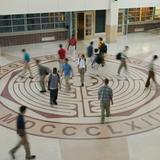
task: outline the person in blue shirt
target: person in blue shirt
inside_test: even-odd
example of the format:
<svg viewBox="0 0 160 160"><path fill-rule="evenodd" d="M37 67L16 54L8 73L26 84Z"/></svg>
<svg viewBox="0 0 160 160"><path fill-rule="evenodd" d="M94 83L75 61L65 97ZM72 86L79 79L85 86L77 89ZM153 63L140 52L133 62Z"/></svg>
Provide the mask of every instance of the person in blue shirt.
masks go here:
<svg viewBox="0 0 160 160"><path fill-rule="evenodd" d="M87 48L87 58L88 62L86 63L90 64L88 63L92 64L94 59L94 54L93 41L91 41L89 46Z"/></svg>
<svg viewBox="0 0 160 160"><path fill-rule="evenodd" d="M31 59L30 60L30 56L29 53L25 50L27 49L22 49L23 57L24 64L24 68L22 74L19 76L22 78L24 78L24 76L28 69L30 75L29 78L33 79L33 77L29 63Z"/></svg>
<svg viewBox="0 0 160 160"><path fill-rule="evenodd" d="M66 86L66 89L69 90L71 89L69 81L70 77L71 79L73 75L73 70L70 64L68 64L68 57L67 59L66 57L65 62L63 65L62 74L64 73L64 77Z"/></svg>
<svg viewBox="0 0 160 160"><path fill-rule="evenodd" d="M19 135L20 139L20 140L16 146L12 149L11 149L9 153L10 153L10 154L13 159L17 158L15 156L16 151L20 148L21 145L23 145L26 153L26 160L31 160L36 158L36 156L35 155L31 155L29 142L28 141L25 129L26 128L25 125L24 115L26 112L27 107L25 106L21 106L19 110L20 112L18 116L17 117L16 125L17 127L17 134Z"/></svg>

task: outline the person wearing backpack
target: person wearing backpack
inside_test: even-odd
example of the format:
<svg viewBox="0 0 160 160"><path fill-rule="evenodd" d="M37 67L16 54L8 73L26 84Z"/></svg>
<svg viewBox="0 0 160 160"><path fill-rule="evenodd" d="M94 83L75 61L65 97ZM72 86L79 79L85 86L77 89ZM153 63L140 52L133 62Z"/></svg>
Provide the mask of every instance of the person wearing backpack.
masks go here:
<svg viewBox="0 0 160 160"><path fill-rule="evenodd" d="M86 63L86 59L84 54L82 54L78 61L78 70L80 74L81 85L83 88L84 84L84 76L87 69Z"/></svg>
<svg viewBox="0 0 160 160"><path fill-rule="evenodd" d="M127 58L129 60L127 56L127 55L129 48L128 46L125 46L125 48L121 53L121 55L120 62L121 60L120 65L117 72L118 74L116 75L120 76L121 69L124 68L127 73L128 71L127 64L126 60L127 62Z"/></svg>
<svg viewBox="0 0 160 160"><path fill-rule="evenodd" d="M86 63L90 64L88 63L92 64L94 57L93 49L94 51L93 45L93 41L91 41L89 46L87 48L87 56L88 62Z"/></svg>
<svg viewBox="0 0 160 160"><path fill-rule="evenodd" d="M50 92L50 104L52 105L54 105L52 104L57 105L58 90L58 89L60 85L60 77L58 73L57 72L57 68L53 68L53 72L49 75L48 85L48 89Z"/></svg>

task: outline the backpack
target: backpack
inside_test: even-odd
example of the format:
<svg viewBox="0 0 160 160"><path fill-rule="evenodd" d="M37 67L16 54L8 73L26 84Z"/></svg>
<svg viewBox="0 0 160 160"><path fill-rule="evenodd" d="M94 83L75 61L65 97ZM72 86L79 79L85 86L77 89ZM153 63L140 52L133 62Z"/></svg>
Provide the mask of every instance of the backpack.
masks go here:
<svg viewBox="0 0 160 160"><path fill-rule="evenodd" d="M121 57L122 53L120 52L116 54L116 58L117 60L121 60L122 58Z"/></svg>

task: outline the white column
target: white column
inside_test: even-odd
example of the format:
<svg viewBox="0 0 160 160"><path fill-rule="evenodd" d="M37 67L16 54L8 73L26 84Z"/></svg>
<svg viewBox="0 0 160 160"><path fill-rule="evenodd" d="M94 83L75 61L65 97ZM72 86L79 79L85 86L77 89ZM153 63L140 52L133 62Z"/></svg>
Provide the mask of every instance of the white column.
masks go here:
<svg viewBox="0 0 160 160"><path fill-rule="evenodd" d="M72 18L72 12L70 12L70 24L69 29L70 37L69 37L70 39L73 33L72 32L73 28L72 27L73 23L72 25L72 20L73 16Z"/></svg>
<svg viewBox="0 0 160 160"><path fill-rule="evenodd" d="M118 1L112 0L110 0L110 9L106 11L106 38L108 42L112 42L116 41L117 34L118 18Z"/></svg>

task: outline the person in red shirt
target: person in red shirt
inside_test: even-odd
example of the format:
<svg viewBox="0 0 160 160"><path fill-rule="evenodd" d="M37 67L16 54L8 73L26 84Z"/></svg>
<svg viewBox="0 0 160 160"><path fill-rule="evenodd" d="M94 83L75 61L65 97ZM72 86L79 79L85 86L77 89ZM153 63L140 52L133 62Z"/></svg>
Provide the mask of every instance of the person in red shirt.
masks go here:
<svg viewBox="0 0 160 160"><path fill-rule="evenodd" d="M71 58L73 58L74 62L76 58L76 46L77 48L76 44L77 46L77 41L74 35L75 34L73 34L68 43L68 48Z"/></svg>
<svg viewBox="0 0 160 160"><path fill-rule="evenodd" d="M63 67L64 61L64 60L66 57L66 50L64 49L62 44L60 44L59 47L58 54L59 68L60 72L61 72Z"/></svg>

